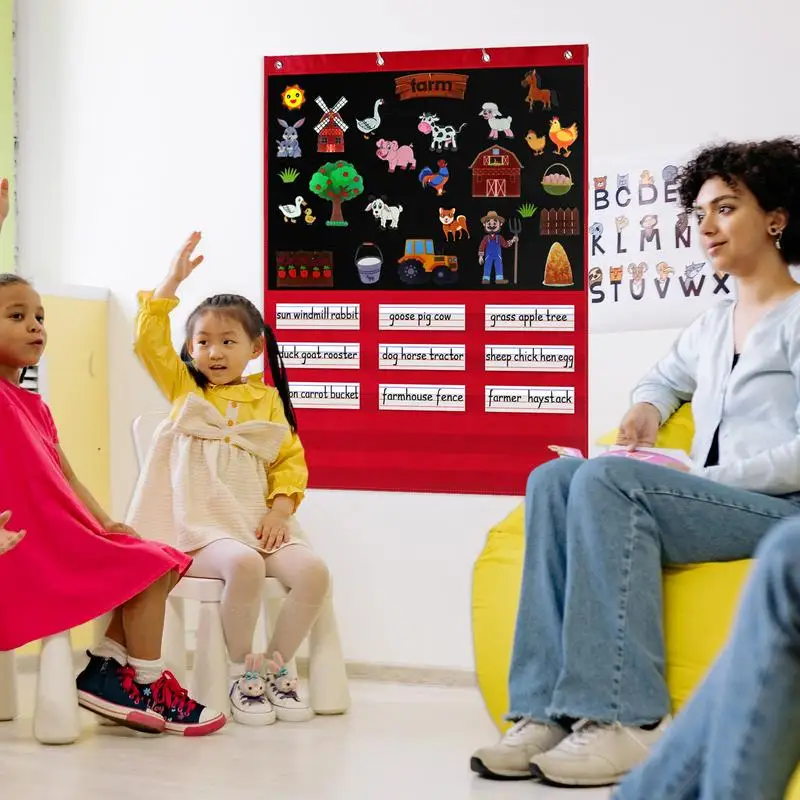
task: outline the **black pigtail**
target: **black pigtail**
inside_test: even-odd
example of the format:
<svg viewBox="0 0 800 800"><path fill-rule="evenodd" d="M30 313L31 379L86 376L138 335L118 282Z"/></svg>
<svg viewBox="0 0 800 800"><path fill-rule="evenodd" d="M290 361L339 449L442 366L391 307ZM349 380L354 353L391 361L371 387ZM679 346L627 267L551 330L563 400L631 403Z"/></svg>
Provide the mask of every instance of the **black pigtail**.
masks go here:
<svg viewBox="0 0 800 800"><path fill-rule="evenodd" d="M271 327L265 323L264 332L267 356L274 385L283 403L285 416L293 432L297 433L297 424L296 415L291 400L288 379L285 367L277 340Z"/></svg>
<svg viewBox="0 0 800 800"><path fill-rule="evenodd" d="M192 378L200 389L203 390L208 386L210 382L208 378L195 366L186 344L184 344L180 352L180 358L185 364Z"/></svg>

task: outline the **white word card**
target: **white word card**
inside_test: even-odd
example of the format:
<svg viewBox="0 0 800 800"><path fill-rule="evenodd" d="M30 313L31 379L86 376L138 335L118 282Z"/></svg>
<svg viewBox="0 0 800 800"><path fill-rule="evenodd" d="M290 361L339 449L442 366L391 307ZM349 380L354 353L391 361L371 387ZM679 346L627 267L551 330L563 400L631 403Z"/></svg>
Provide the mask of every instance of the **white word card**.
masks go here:
<svg viewBox="0 0 800 800"><path fill-rule="evenodd" d="M295 343L287 342L279 344L280 351L286 367L303 368L338 369L360 369L360 345L356 343Z"/></svg>
<svg viewBox="0 0 800 800"><path fill-rule="evenodd" d="M575 366L575 346L537 345L485 345L485 371L550 372L574 372Z"/></svg>
<svg viewBox="0 0 800 800"><path fill-rule="evenodd" d="M355 330L360 329L360 304L283 303L277 303L276 308L276 328L281 329L322 329Z"/></svg>
<svg viewBox="0 0 800 800"><path fill-rule="evenodd" d="M485 386L485 412L492 412L533 413L550 414L575 414L575 392L574 387L541 387L519 386Z"/></svg>
<svg viewBox="0 0 800 800"><path fill-rule="evenodd" d="M548 306L524 305L485 305L485 330L544 331L575 331L575 306L562 305Z"/></svg>
<svg viewBox="0 0 800 800"><path fill-rule="evenodd" d="M379 368L403 370L413 369L428 370L465 370L466 346L462 344L447 345L431 344L379 344Z"/></svg>
<svg viewBox="0 0 800 800"><path fill-rule="evenodd" d="M379 403L379 410L418 411L450 411L461 412L465 410L466 387L462 385L396 385L380 384L378 393Z"/></svg>
<svg viewBox="0 0 800 800"><path fill-rule="evenodd" d="M379 304L379 330L390 330L427 329L465 331L465 305L421 304L403 304L399 305L387 304Z"/></svg>
<svg viewBox="0 0 800 800"><path fill-rule="evenodd" d="M325 409L360 409L360 383L298 382L291 382L290 387L290 395L293 406L298 408Z"/></svg>

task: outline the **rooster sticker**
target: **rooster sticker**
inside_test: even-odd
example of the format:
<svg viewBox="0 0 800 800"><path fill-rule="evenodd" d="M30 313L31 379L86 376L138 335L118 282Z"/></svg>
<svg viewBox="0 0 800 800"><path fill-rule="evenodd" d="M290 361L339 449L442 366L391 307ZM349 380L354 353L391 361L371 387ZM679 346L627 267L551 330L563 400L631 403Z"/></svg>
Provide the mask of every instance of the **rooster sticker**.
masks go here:
<svg viewBox="0 0 800 800"><path fill-rule="evenodd" d="M558 117L554 117L550 122L549 137L555 146L554 154L568 157L571 153L571 148L578 139L578 134L577 123L574 123L567 128L562 128Z"/></svg>

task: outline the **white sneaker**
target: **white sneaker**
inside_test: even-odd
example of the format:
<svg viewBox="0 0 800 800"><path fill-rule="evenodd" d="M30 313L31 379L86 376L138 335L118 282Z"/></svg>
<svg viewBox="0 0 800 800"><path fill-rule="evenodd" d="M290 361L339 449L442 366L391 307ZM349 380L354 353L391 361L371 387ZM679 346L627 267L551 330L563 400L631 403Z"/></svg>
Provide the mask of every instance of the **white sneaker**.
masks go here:
<svg viewBox="0 0 800 800"><path fill-rule="evenodd" d="M532 779L530 763L532 758L556 747L568 734L564 728L556 724L546 724L523 718L511 727L497 744L479 749L472 756L470 766L472 771L485 778L500 780Z"/></svg>
<svg viewBox="0 0 800 800"><path fill-rule="evenodd" d="M549 751L531 759L531 770L535 777L559 786L604 786L617 783L630 771L647 758L651 749L664 734L672 717L665 717L655 730L647 730L637 727L627 727L617 724L601 724L584 720L575 725L574 732Z"/></svg>
<svg viewBox="0 0 800 800"><path fill-rule="evenodd" d="M269 701L273 706L278 719L283 721L298 722L307 721L314 717L314 713L308 704L298 694L298 681L296 677L290 678L284 666L276 673L269 673L267 677L266 694Z"/></svg>
<svg viewBox="0 0 800 800"><path fill-rule="evenodd" d="M266 681L259 673L247 672L240 677L233 679L230 691L231 712L234 720L241 724L251 726L264 726L272 724L276 721L276 714L266 694Z"/></svg>

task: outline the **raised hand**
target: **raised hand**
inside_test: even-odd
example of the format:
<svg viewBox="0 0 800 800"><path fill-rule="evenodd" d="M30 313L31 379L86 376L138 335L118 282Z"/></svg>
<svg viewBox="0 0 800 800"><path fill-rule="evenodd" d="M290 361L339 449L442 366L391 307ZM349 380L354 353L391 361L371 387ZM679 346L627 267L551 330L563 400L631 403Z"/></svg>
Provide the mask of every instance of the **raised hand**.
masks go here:
<svg viewBox="0 0 800 800"><path fill-rule="evenodd" d="M170 278L179 283L184 281L204 259L204 256L200 255L194 258L192 257L195 250L201 239L202 235L199 231L195 231L188 238L182 248L173 261L170 271Z"/></svg>

